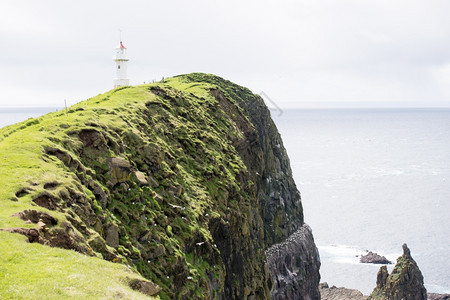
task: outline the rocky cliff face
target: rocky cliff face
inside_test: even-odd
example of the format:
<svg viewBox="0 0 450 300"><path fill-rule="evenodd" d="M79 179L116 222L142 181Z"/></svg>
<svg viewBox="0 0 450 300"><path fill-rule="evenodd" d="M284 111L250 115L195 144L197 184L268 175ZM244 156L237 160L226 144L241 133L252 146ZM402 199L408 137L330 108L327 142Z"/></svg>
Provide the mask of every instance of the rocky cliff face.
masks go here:
<svg viewBox="0 0 450 300"><path fill-rule="evenodd" d="M314 241L310 227L304 224L301 228L291 235L284 242L271 246L266 252L267 264L273 280L273 286L271 292L271 299L320 299L319 289L317 283L320 279L319 271L320 263L320 259L318 251L315 246Z"/></svg>
<svg viewBox="0 0 450 300"><path fill-rule="evenodd" d="M279 134L262 99L244 88L215 76L203 74L189 74L168 79L164 83L119 88L76 105L66 113L53 113L21 126L9 127L2 131L1 143L10 143L38 131L37 138L28 138L27 145L21 145L33 167L17 165L25 181L10 179L5 185L3 194L25 209L8 218L22 219L37 228L17 227L4 229L27 235L29 241L74 250L115 263L127 264L148 279L148 283L130 283L131 286L152 286L150 294L159 292L161 298L193 299L197 298L230 299L318 299L319 259L310 229L303 221L303 212L300 197L292 177L288 158Z"/></svg>
<svg viewBox="0 0 450 300"><path fill-rule="evenodd" d="M414 260L411 256L410 251L405 243L403 246L403 255L398 258L395 266L391 274L389 274L385 265L381 267L377 275L377 286L368 299L401 300L403 299L420 300L427 300L427 292L424 286L423 277L419 268Z"/></svg>

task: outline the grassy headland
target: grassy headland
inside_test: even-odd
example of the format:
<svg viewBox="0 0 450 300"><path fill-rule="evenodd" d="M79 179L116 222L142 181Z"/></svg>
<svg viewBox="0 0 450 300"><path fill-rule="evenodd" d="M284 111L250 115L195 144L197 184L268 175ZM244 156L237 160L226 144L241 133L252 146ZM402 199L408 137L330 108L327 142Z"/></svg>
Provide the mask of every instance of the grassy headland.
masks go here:
<svg viewBox="0 0 450 300"><path fill-rule="evenodd" d="M258 253L248 261L253 283L263 280L263 244L258 251L249 241L251 227L257 228L257 220L252 220L250 194L255 190L253 181L242 178L249 173L235 147L253 127L235 100L254 97L251 91L214 76L203 74L190 74L167 79L162 83L118 88L79 103L64 111L51 113L0 129L0 228L21 234L0 231L0 298L39 298L42 294L47 298L75 297L84 298L137 298L146 296L130 288L132 279L156 283L162 290L157 295L163 298L214 297L224 292L225 266L219 250L212 237L212 229L224 224L236 228L236 232L226 233L243 237L241 250ZM237 282L236 293L248 293L244 284Z"/></svg>

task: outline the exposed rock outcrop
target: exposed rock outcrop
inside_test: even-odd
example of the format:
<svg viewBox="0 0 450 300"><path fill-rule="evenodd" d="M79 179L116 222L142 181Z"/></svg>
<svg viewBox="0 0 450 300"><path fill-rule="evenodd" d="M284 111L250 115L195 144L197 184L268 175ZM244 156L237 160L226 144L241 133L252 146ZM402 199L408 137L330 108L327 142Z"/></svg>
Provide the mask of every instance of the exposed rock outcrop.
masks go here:
<svg viewBox="0 0 450 300"><path fill-rule="evenodd" d="M324 300L364 300L368 299L368 296L364 296L361 292L355 289L350 289L342 287L338 287L334 286L330 287L329 286L326 282L320 284L319 287L321 298L319 299Z"/></svg>
<svg viewBox="0 0 450 300"><path fill-rule="evenodd" d="M411 256L410 251L406 244L403 244L403 255L399 257L393 271L388 275L386 266L382 266L379 271L377 277L377 286L372 293L368 299L403 300L401 299L416 300L427 300L427 292L424 286L422 273L414 260Z"/></svg>
<svg viewBox="0 0 450 300"><path fill-rule="evenodd" d="M112 185L115 185L116 183L120 183L128 181L130 179L132 171L131 170L131 164L127 160L118 157L108 158L108 163L110 170Z"/></svg>
<svg viewBox="0 0 450 300"><path fill-rule="evenodd" d="M136 279L132 279L134 280L130 280L129 284L132 289L137 290L144 294L149 296L153 296L157 294L161 289L159 286L149 281L140 280Z"/></svg>
<svg viewBox="0 0 450 300"><path fill-rule="evenodd" d="M37 243L44 244L45 240L42 236L41 237L38 230L34 228L0 228L1 231L4 231L8 232L21 234L27 237L29 242L32 243Z"/></svg>
<svg viewBox="0 0 450 300"><path fill-rule="evenodd" d="M360 258L360 262L363 263L382 264L392 264L392 262L390 261L385 257L371 251L369 251L366 255L362 255Z"/></svg>
<svg viewBox="0 0 450 300"><path fill-rule="evenodd" d="M48 246L74 250L87 255L93 255L91 248L87 244L83 237L75 232L73 226L67 222L63 222L60 226L62 227L56 227L49 229L45 223L40 220L37 224L39 228L0 228L1 231L4 231L21 234L27 237L30 243L39 243Z"/></svg>
<svg viewBox="0 0 450 300"><path fill-rule="evenodd" d="M17 217L18 217L23 220L27 223L33 223L37 224L40 220L44 223L49 227L52 227L57 224L57 219L52 216L49 214L44 212L33 210L26 210L19 212L12 215L12 216Z"/></svg>
<svg viewBox="0 0 450 300"><path fill-rule="evenodd" d="M282 243L276 244L269 248L266 252L267 263L273 281L273 285L271 291L271 299L320 299L320 295L318 287L318 283L320 280L319 270L320 264L320 259L318 251L314 243L312 232L309 226L305 224L303 226Z"/></svg>

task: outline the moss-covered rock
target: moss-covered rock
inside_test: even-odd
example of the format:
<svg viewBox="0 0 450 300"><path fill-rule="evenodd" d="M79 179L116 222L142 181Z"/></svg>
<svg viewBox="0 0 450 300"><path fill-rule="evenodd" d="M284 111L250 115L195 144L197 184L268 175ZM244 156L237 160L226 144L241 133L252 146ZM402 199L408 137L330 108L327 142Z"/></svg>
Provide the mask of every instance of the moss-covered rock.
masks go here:
<svg viewBox="0 0 450 300"><path fill-rule="evenodd" d="M272 245L283 241L303 226L303 214L300 197L293 180L287 155L278 132L262 99L247 89L213 75L196 73L169 78L162 83L118 88L75 105L67 112L58 112L0 129L0 150L6 160L0 163L0 180L5 183L0 191L1 217L0 227L28 228L11 214L32 209L58 220L42 238L60 246L129 266L160 287L159 296L164 299L191 299L202 298L225 299L269 299L272 283L265 261L265 250Z"/></svg>
<svg viewBox="0 0 450 300"><path fill-rule="evenodd" d="M427 300L427 292L425 288L422 274L417 264L412 257L409 249L405 243L403 246L403 255L399 257L393 271L389 275L386 266L381 267L377 275L377 285L376 287L368 299L375 299L398 300L404 299L419 300Z"/></svg>

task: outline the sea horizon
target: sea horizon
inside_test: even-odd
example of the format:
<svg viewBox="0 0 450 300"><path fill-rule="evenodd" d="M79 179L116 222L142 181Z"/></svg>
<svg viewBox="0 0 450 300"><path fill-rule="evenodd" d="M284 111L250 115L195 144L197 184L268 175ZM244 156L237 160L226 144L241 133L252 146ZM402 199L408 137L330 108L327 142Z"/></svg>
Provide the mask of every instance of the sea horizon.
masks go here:
<svg viewBox="0 0 450 300"><path fill-rule="evenodd" d="M29 118L36 118L51 112L62 111L66 107L56 106L0 106L0 128L24 121ZM285 111L336 111L353 110L372 111L389 110L428 111L450 111L450 107L443 106L441 107L436 106L410 107L369 107L360 107L356 106L340 107L296 107L280 108L270 107L270 102L268 107L271 112L273 119L282 116Z"/></svg>

